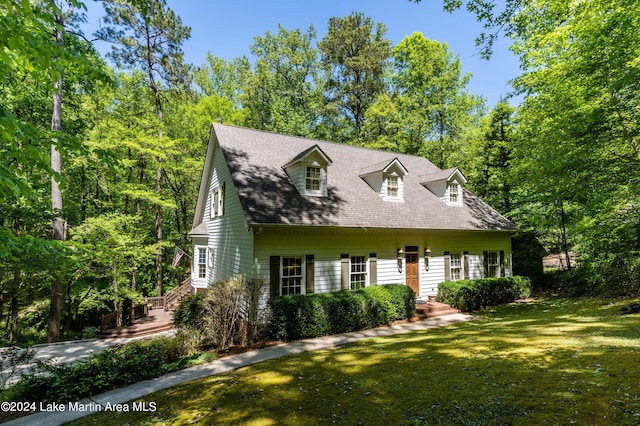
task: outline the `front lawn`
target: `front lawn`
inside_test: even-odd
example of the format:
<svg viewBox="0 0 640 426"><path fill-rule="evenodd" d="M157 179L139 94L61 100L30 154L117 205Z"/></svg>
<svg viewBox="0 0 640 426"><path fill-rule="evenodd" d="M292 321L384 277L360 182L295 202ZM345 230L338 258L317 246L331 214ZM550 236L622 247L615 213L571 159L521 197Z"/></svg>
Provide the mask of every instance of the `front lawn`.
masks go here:
<svg viewBox="0 0 640 426"><path fill-rule="evenodd" d="M368 340L331 350L324 350L272 360L226 374L196 381L147 396L139 401L156 402L156 413L103 413L80 420L77 424L187 424L191 423L264 425L341 423L353 425L485 424L640 425L640 314L617 316L617 311L630 301L611 302L598 299L556 299L552 298L514 304L480 313L478 320L449 327Z"/></svg>

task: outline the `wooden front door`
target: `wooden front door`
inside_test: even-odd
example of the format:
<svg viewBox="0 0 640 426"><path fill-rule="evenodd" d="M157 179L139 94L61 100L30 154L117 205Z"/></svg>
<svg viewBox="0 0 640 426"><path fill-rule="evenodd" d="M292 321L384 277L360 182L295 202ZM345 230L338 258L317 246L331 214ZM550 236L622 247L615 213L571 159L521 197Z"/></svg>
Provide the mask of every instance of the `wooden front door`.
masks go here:
<svg viewBox="0 0 640 426"><path fill-rule="evenodd" d="M413 289L417 296L419 294L419 275L418 258L418 254L414 253L407 253L406 256L406 285Z"/></svg>

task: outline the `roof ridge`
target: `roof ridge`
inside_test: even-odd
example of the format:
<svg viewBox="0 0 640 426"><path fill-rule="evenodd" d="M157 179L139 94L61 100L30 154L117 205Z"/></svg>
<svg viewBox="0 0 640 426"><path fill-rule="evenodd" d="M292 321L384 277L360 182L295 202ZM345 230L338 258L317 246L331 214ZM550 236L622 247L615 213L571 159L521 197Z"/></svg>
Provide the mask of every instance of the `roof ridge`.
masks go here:
<svg viewBox="0 0 640 426"><path fill-rule="evenodd" d="M310 142L323 143L357 149L390 154L396 156L401 156L413 158L418 158L427 161L439 170L442 170L427 158L419 155L409 154L375 148L367 147L332 141L302 136L278 133L274 131L257 129L254 129L237 125L215 122L213 122L212 125L231 127L252 132L262 133L274 136L295 138L308 141Z"/></svg>

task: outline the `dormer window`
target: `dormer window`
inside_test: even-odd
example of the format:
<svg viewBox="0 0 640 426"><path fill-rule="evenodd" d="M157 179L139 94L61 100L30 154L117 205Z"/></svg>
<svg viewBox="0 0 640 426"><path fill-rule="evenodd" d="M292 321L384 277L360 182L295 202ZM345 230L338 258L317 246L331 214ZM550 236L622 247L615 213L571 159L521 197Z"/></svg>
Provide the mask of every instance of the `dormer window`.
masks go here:
<svg viewBox="0 0 640 426"><path fill-rule="evenodd" d="M421 184L431 191L435 195L439 197L443 202L450 206L459 207L464 205L464 192L462 186L467 182L465 177L456 167L451 169L443 170L425 175L420 177Z"/></svg>
<svg viewBox="0 0 640 426"><path fill-rule="evenodd" d="M321 171L321 167L311 166L306 166L306 178L305 191L320 191L322 187Z"/></svg>
<svg viewBox="0 0 640 426"><path fill-rule="evenodd" d="M331 164L331 160L318 145L314 145L294 157L293 159L283 166L283 168L300 194L305 196L328 197L328 186L327 182L328 168Z"/></svg>
<svg viewBox="0 0 640 426"><path fill-rule="evenodd" d="M361 169L360 177L365 180L370 187L377 192L384 201L397 202L404 202L404 177L408 172L402 163L396 157Z"/></svg>

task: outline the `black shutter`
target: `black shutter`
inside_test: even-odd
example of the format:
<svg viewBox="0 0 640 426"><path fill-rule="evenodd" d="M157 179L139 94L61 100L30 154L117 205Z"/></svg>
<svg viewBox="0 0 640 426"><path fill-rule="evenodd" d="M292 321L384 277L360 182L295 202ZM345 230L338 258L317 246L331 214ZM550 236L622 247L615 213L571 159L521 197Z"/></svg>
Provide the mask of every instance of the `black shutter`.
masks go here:
<svg viewBox="0 0 640 426"><path fill-rule="evenodd" d="M483 261L484 277L482 278L487 278L489 275L488 255L488 251L483 251Z"/></svg>
<svg viewBox="0 0 640 426"><path fill-rule="evenodd" d="M280 296L280 256L270 256L270 293L271 297Z"/></svg>
<svg viewBox="0 0 640 426"><path fill-rule="evenodd" d="M469 262L469 254L468 252L464 252L463 255L463 261L464 275L464 279L466 280L470 279Z"/></svg>
<svg viewBox="0 0 640 426"><path fill-rule="evenodd" d="M505 253L504 251L500 251L499 253L500 259L499 257L500 273L500 277L505 277Z"/></svg>

